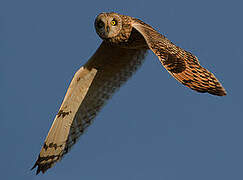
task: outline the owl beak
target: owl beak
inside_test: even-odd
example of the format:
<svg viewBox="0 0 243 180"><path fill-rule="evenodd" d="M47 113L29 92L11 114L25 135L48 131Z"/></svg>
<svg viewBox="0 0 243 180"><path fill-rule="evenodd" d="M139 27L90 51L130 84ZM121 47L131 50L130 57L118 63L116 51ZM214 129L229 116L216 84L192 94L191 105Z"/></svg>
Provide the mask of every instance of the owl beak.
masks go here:
<svg viewBox="0 0 243 180"><path fill-rule="evenodd" d="M108 25L107 25L105 29L106 29L107 34L108 34L110 29Z"/></svg>

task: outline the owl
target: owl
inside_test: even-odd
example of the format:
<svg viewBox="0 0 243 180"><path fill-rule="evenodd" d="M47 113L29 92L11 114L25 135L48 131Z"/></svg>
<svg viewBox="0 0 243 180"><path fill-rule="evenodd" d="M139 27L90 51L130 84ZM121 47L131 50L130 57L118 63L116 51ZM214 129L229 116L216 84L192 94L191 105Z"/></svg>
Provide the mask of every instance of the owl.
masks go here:
<svg viewBox="0 0 243 180"><path fill-rule="evenodd" d="M221 96L225 96L226 92L220 83L212 73L200 65L198 58L191 53L175 45L149 25L138 19L112 12L110 13L102 13L97 16L94 23L96 31L99 36L103 41L92 57L76 72L70 84L63 101L46 138L36 162L32 169L37 168L37 175L40 171L43 173L50 168L54 166L56 162L60 161L64 155L68 153L73 145L77 142L78 138L82 135L107 101L134 73L142 64L144 60L146 52L150 49L156 55L165 69L178 81L184 85L198 92L203 93L207 92L213 95Z"/></svg>

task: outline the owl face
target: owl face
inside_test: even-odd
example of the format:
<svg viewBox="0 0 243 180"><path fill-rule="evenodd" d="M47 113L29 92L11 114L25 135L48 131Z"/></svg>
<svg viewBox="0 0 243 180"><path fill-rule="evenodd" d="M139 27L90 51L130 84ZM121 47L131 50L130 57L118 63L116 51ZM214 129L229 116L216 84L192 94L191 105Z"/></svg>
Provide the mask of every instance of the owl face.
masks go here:
<svg viewBox="0 0 243 180"><path fill-rule="evenodd" d="M98 15L95 21L95 28L98 35L103 39L107 39L112 38L118 35L120 32L122 28L122 19L118 14L114 13L102 13Z"/></svg>

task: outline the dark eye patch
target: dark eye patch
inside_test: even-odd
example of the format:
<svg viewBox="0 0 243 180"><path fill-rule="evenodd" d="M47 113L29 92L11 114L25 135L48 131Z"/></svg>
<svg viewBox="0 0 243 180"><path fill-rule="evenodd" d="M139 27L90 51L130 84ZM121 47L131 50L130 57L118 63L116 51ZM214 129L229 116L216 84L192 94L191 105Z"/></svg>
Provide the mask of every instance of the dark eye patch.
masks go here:
<svg viewBox="0 0 243 180"><path fill-rule="evenodd" d="M104 22L101 20L99 20L99 22L98 20L96 24L98 28L100 28L104 27Z"/></svg>

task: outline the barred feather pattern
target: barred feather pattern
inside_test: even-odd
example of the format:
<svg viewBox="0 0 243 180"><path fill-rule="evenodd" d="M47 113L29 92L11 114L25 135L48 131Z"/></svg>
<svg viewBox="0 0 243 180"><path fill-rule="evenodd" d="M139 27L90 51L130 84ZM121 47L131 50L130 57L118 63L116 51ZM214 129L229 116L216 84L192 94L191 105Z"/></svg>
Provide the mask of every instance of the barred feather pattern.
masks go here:
<svg viewBox="0 0 243 180"><path fill-rule="evenodd" d="M117 60L110 61L108 66L98 67L98 72L89 90L78 111L71 126L70 133L69 133L64 152L65 155L76 142L79 137L84 133L86 129L93 121L93 120L100 111L107 101L137 70L142 64L144 60L146 51L145 49L138 50L130 49L121 49L126 51L123 55L121 59ZM132 58L128 58L127 54L132 55ZM112 68L112 70L108 68Z"/></svg>
<svg viewBox="0 0 243 180"><path fill-rule="evenodd" d="M214 75L205 68L201 66L196 56L188 52L177 46L170 41L164 36L159 33L150 26L138 19L133 18L133 27L141 33L145 39L149 47L158 57L162 64L166 69L173 77L184 85L198 92L202 93L207 92L214 95L222 96L226 96L226 91Z"/></svg>
<svg viewBox="0 0 243 180"><path fill-rule="evenodd" d="M32 169L38 166L37 171L37 175L41 170L44 174L46 170L54 166L56 162L60 161L64 155L68 153L73 146L91 123L96 116L100 111L107 101L136 71L143 63L147 49L146 48L138 49L128 49L112 45L103 41L102 43L96 52L86 64L80 69L82 72L74 76L69 88L73 89L71 93L67 92L62 105L56 117L50 130L36 162ZM95 71L96 73L90 84L84 78L83 81L78 88L76 83L81 80L79 75L87 77L89 73ZM85 94L80 94L80 92L87 93ZM88 88L88 91L83 90Z"/></svg>

